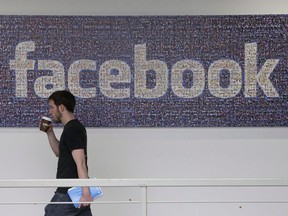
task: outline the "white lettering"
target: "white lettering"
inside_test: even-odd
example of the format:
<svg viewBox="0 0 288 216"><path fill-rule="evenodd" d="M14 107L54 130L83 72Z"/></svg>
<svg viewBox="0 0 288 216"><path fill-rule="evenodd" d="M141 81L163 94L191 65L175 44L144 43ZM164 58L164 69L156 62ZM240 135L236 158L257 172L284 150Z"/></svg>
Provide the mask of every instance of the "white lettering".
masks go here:
<svg viewBox="0 0 288 216"><path fill-rule="evenodd" d="M79 60L74 62L73 62L70 67L68 73L68 87L71 92L72 93L76 96L83 98L88 98L97 96L96 95L96 87L86 88L82 88L80 85L80 72L84 70L96 70L96 62L91 60Z"/></svg>
<svg viewBox="0 0 288 216"><path fill-rule="evenodd" d="M10 63L10 68L11 70L15 70L16 78L16 97L27 97L27 88L27 70L34 70L35 60L27 60L27 53L35 50L35 43L32 41L26 41L28 42L23 42L19 43L16 47L15 56L15 60L11 60Z"/></svg>
<svg viewBox="0 0 288 216"><path fill-rule="evenodd" d="M38 69L41 70L48 70L53 72L53 76L42 76L36 79L34 85L35 92L38 96L43 98L47 97L55 91L57 90L61 90L65 89L65 80L64 69L63 65L59 62L58 61L46 60L39 60L38 63Z"/></svg>
<svg viewBox="0 0 288 216"><path fill-rule="evenodd" d="M177 96L185 98L193 98L198 96L203 92L205 85L205 72L204 68L201 63L197 61L187 60L181 60L183 61L179 61L173 66L171 74L171 86L173 91ZM188 70L193 73L193 84L191 88L185 88L183 85L183 72Z"/></svg>
<svg viewBox="0 0 288 216"><path fill-rule="evenodd" d="M107 61L102 64L99 73L99 86L102 93L106 96L110 98L129 98L130 96L130 89L128 88L114 88L110 85L113 84L130 83L131 81L131 75L130 68L128 64L122 61L114 60L109 60L111 61ZM112 70L116 70L115 74L111 74Z"/></svg>
<svg viewBox="0 0 288 216"><path fill-rule="evenodd" d="M279 97L279 95L271 82L269 78L274 69L278 63L280 59L268 59L264 64L258 73L257 72L257 43L252 43L248 44L245 44L245 86L244 90L245 97L256 97L257 91L257 82L267 97Z"/></svg>
<svg viewBox="0 0 288 216"><path fill-rule="evenodd" d="M166 63L162 61L158 60L151 60L147 61L146 58L146 44L142 44L140 45L135 45L135 57L134 55L135 61L134 69L135 75L134 81L135 91L135 97L140 98L157 98L163 96L166 92L168 88L168 69ZM156 75L156 85L153 89L148 89L146 85L146 75L149 70L155 71Z"/></svg>
<svg viewBox="0 0 288 216"><path fill-rule="evenodd" d="M209 68L208 73L208 86L211 93L213 95L220 98L228 98L236 96L240 91L241 90L242 80L241 73L241 69L240 65L236 62L232 60L228 60L224 59L226 60L219 60L212 63ZM229 71L230 75L230 82L229 86L225 88L221 87L220 82L220 71L225 70Z"/></svg>
<svg viewBox="0 0 288 216"><path fill-rule="evenodd" d="M221 59L213 62L209 67L206 76L204 67L199 61L191 60L181 60L175 63L171 70L171 86L169 86L169 76L167 65L164 61L156 60L158 59L147 60L147 49L146 44L139 44L134 46L134 79L132 80L131 70L129 65L125 62L118 60L109 60L100 65L99 76L99 89L104 96L117 99L127 98L131 97L131 81L134 81L134 97L150 99L158 98L166 94L169 87L176 96L183 98L194 98L202 94L205 88L206 83L211 94L216 97L223 98L231 98L236 96L244 86L244 97L250 98L257 96L257 88L261 88L264 94L268 97L280 97L272 83L270 77L280 59L267 59L258 72L257 65L257 43L250 43L245 44L244 75L242 79L242 69L237 61L226 59ZM10 60L10 69L15 71L16 93L16 97L28 97L28 93L27 74L29 70L34 70L36 60L27 59L28 52L36 51L34 41L20 42L16 47L15 52L15 60ZM52 71L52 75L39 77L35 80L34 87L35 93L40 97L47 97L55 90L65 89L65 74L64 67L59 61L53 60L38 60L38 69ZM80 73L88 70L95 71L95 80L97 85L96 65L96 61L83 59L75 61L71 64L68 70L68 77L67 81L69 90L77 97L86 98L96 97L97 93L97 86L89 87L81 87ZM190 85L184 84L185 72L190 72L192 79L188 80ZM220 73L225 72L229 74L229 79L224 80ZM153 80L149 80L149 72L153 72Z"/></svg>

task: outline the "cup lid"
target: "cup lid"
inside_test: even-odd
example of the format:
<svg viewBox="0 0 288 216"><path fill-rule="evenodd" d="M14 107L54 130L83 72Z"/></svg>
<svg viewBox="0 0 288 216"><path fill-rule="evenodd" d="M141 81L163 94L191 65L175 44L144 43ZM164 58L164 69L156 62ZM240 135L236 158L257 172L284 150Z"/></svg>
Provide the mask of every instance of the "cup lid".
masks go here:
<svg viewBox="0 0 288 216"><path fill-rule="evenodd" d="M48 117L44 116L43 115L42 119L52 122L52 119Z"/></svg>

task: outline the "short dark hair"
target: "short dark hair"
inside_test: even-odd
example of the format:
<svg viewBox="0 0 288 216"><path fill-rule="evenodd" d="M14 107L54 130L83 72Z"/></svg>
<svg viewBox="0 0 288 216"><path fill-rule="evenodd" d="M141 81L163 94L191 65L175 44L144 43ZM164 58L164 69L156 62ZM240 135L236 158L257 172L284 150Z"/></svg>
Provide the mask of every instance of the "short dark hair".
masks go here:
<svg viewBox="0 0 288 216"><path fill-rule="evenodd" d="M56 91L49 96L48 101L53 100L54 102L57 107L61 105L61 104L65 106L67 110L73 113L75 108L76 102L74 95L70 92L66 90L59 90L61 91Z"/></svg>

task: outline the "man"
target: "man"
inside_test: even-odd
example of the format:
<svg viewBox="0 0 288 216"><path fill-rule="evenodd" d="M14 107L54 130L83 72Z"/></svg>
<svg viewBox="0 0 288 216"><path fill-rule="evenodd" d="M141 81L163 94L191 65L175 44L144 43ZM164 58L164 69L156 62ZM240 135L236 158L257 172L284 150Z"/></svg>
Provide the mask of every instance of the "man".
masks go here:
<svg viewBox="0 0 288 216"><path fill-rule="evenodd" d="M54 121L58 123L62 123L64 126L60 140L57 139L51 125L46 133L52 150L58 159L57 175L57 179L75 178L88 179L87 154L87 136L85 127L76 118L74 114L74 110L76 103L74 95L64 89L63 91L55 91L48 99L49 107L49 111ZM92 214L89 204L79 204L79 208L75 208L73 204L50 204L45 207L45 216L72 216L76 215L83 216L91 216ZM51 201L52 202L72 202L67 193L69 188L58 187ZM79 202L90 202L93 200L88 187L82 187L82 196Z"/></svg>

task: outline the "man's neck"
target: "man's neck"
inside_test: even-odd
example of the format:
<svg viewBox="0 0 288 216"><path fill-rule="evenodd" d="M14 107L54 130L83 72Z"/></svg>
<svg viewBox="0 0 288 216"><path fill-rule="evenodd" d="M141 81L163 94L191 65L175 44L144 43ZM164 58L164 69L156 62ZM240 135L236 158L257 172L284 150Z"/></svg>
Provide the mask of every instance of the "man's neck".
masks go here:
<svg viewBox="0 0 288 216"><path fill-rule="evenodd" d="M74 114L72 113L68 113L70 112L63 114L61 121L63 125L65 125L70 121L76 118Z"/></svg>

